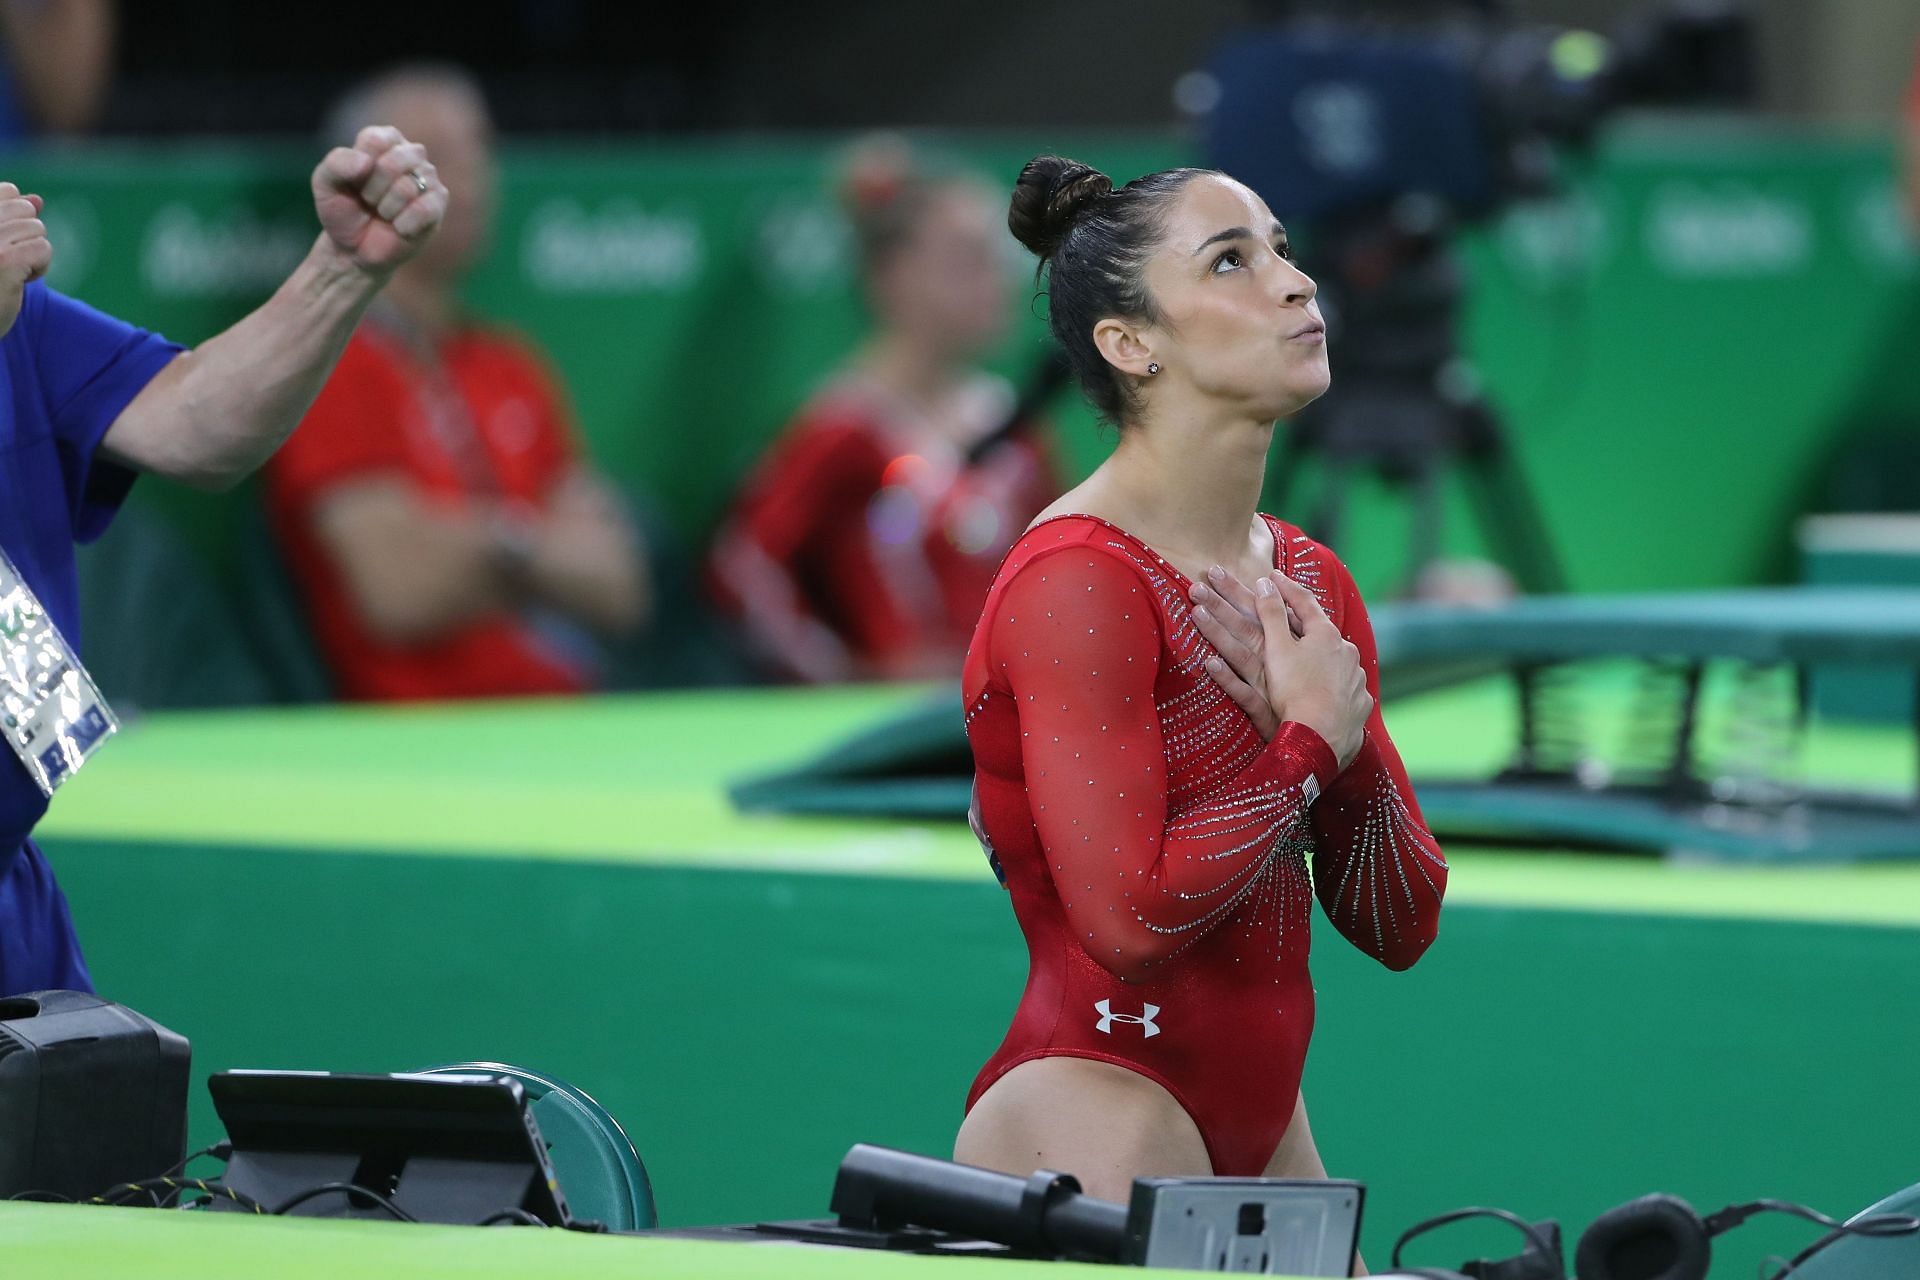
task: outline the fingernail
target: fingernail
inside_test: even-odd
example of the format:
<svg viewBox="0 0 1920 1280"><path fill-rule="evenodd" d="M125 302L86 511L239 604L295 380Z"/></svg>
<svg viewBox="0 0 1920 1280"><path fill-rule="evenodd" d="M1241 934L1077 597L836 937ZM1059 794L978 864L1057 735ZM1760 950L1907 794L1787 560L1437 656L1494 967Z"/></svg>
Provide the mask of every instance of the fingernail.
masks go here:
<svg viewBox="0 0 1920 1280"><path fill-rule="evenodd" d="M1225 575L1222 567L1216 564L1210 567L1207 571L1207 577L1213 581L1219 581L1223 579Z"/></svg>
<svg viewBox="0 0 1920 1280"><path fill-rule="evenodd" d="M1203 621L1211 621L1211 616L1205 606L1200 606L1193 609L1193 615L1196 620Z"/></svg>
<svg viewBox="0 0 1920 1280"><path fill-rule="evenodd" d="M1270 577L1262 576L1257 582L1255 587L1256 593L1262 596L1272 596L1276 589Z"/></svg>

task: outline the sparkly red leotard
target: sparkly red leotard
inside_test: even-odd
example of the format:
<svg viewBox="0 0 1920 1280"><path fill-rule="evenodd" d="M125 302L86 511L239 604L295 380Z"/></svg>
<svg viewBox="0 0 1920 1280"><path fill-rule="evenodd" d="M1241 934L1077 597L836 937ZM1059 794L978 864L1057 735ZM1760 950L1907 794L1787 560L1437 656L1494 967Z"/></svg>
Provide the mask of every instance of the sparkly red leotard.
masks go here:
<svg viewBox="0 0 1920 1280"><path fill-rule="evenodd" d="M1307 959L1312 895L1347 939L1394 970L1410 966L1434 938L1447 869L1375 708L1361 751L1344 772L1315 730L1287 721L1268 743L1204 672L1210 649L1191 620L1185 576L1127 532L1091 516L1065 515L1036 524L1005 557L969 651L963 684L976 769L976 824L1002 869L1030 954L1030 977L1007 1038L975 1080L967 1106L1015 1064L1055 1054L1113 1061L1161 1083L1196 1121L1217 1175L1261 1174L1293 1114L1315 1010ZM1370 691L1378 698L1377 662L1367 613L1344 565L1293 527L1270 518L1278 567L1310 590L1361 655Z"/></svg>

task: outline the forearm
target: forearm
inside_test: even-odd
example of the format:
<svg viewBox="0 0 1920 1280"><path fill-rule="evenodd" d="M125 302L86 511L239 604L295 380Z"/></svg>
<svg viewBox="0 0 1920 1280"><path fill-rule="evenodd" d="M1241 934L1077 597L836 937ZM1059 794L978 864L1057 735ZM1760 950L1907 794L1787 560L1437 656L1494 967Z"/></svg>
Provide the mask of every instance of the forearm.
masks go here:
<svg viewBox="0 0 1920 1280"><path fill-rule="evenodd" d="M390 557L387 569L364 565L357 592L364 616L376 634L389 643L408 645L432 642L470 624L514 610L525 595L501 560L490 532L479 521L459 518L424 522L406 557Z"/></svg>
<svg viewBox="0 0 1920 1280"><path fill-rule="evenodd" d="M356 266L322 236L297 269L264 304L227 330L171 363L127 406L108 433L101 447L114 461L206 489L228 489L264 462L295 428L319 392L385 277Z"/></svg>
<svg viewBox="0 0 1920 1280"><path fill-rule="evenodd" d="M853 656L845 641L812 610L789 563L775 556L745 528L736 528L723 533L717 541L710 576L714 596L723 608L736 617L762 655L787 675L811 683L832 683L850 679L857 673Z"/></svg>
<svg viewBox="0 0 1920 1280"><path fill-rule="evenodd" d="M1055 725L1050 716L1021 717L1028 789L1048 862L1064 869L1059 881L1103 890L1073 894L1065 907L1076 931L1089 935L1088 952L1118 977L1140 980L1233 916L1246 893L1259 882L1275 847L1291 832L1303 828L1319 778L1332 776L1334 756L1317 734L1290 724L1246 767L1179 810L1161 808L1161 826L1153 831L1154 809L1166 805L1153 773L1132 774L1134 760L1165 760L1158 738L1125 734L1125 704L1108 717L1119 723L1094 742L1071 720ZM1089 806L1086 796L1101 794L1100 783L1109 783L1111 802ZM1151 699L1151 684L1136 697ZM1125 895L1116 902L1106 890Z"/></svg>
<svg viewBox="0 0 1920 1280"><path fill-rule="evenodd" d="M332 495L315 513L315 529L349 591L357 612L371 633L383 643L404 646L432 641L465 624L515 607L523 593L486 513L474 510L427 506L401 481L377 477L348 487Z"/></svg>
<svg viewBox="0 0 1920 1280"><path fill-rule="evenodd" d="M1395 971L1410 967L1434 940L1449 871L1444 855L1419 810L1397 754L1376 712L1357 757L1313 810L1315 890L1331 922L1350 942Z"/></svg>
<svg viewBox="0 0 1920 1280"><path fill-rule="evenodd" d="M552 541L529 565L529 589L535 597L602 634L617 637L633 633L646 623L650 603L643 556L631 529L621 520L618 527L553 532Z"/></svg>

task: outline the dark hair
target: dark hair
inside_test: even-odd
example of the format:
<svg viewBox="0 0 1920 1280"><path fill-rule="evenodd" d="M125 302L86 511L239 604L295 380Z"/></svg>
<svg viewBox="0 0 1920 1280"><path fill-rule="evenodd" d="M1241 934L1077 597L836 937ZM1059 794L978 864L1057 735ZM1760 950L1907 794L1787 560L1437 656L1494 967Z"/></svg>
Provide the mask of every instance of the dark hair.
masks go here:
<svg viewBox="0 0 1920 1280"><path fill-rule="evenodd" d="M1166 205L1191 179L1213 172L1197 168L1174 168L1142 176L1116 189L1106 175L1088 165L1052 154L1033 157L1021 171L1012 196L1007 224L1016 238L1041 259L1035 275L1046 274L1050 329L1066 353L1086 395L1103 416L1117 424L1135 407L1135 388L1101 354L1093 340L1093 327L1102 318L1115 317L1153 322L1157 314L1144 280L1144 267L1162 233Z"/></svg>

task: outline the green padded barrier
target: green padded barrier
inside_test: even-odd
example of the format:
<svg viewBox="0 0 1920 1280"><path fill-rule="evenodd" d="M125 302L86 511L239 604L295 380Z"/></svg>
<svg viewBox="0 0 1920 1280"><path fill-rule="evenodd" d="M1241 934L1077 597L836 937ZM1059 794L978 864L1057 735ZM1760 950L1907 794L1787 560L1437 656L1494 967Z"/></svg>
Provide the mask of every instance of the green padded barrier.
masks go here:
<svg viewBox="0 0 1920 1280"><path fill-rule="evenodd" d="M1512 662L1622 657L1726 659L1760 663L1920 663L1920 589L1798 587L1633 595L1529 597L1486 609L1414 604L1380 608L1373 613L1382 667L1398 662L1425 662L1496 655Z"/></svg>
<svg viewBox="0 0 1920 1280"><path fill-rule="evenodd" d="M731 799L742 811L935 819L964 817L968 807L974 766L961 714L959 687L950 685L922 703L856 733L796 767L739 782L728 790Z"/></svg>
<svg viewBox="0 0 1920 1280"><path fill-rule="evenodd" d="M1536 668L1605 659L1661 663L1806 669L1818 663L1920 666L1920 589L1806 587L1610 597L1531 597L1484 609L1411 604L1385 604L1372 611L1390 727L1403 697L1433 695L1487 670ZM1818 788L1799 785L1764 804L1730 803L1714 789L1725 775L1702 757L1699 727L1675 709L1674 758L1653 767L1631 757L1645 748L1646 725L1637 744L1596 750L1584 729L1577 749L1607 767L1608 782L1591 784L1569 772L1532 770L1523 751L1492 779L1456 761L1443 774L1412 766L1416 790L1428 821L1440 834L1579 843L1756 862L1837 861L1920 856L1920 815L1911 784L1896 792L1877 773L1871 780L1834 769ZM728 794L741 811L929 820L962 817L969 803L972 767L956 689L949 687L929 702L895 714L790 767L738 781ZM1716 709L1729 736L1754 737L1759 717L1735 694ZM1599 697L1614 717L1638 705L1633 687L1599 681ZM1798 734L1798 723L1758 729ZM1496 711L1511 721L1517 707Z"/></svg>
<svg viewBox="0 0 1920 1280"><path fill-rule="evenodd" d="M935 1280L1107 1280L1114 1272L1109 1266L986 1258L932 1258L859 1250L751 1246L645 1235L615 1236L524 1228L485 1228L225 1214L136 1211L83 1206L0 1202L0 1243L9 1280L128 1280L256 1280L338 1280L342 1277L403 1277L407 1280L525 1280L560 1276L573 1280Z"/></svg>
<svg viewBox="0 0 1920 1280"><path fill-rule="evenodd" d="M370 1071L467 1058L529 1063L588 1087L628 1128L660 1188L664 1226L821 1215L844 1151L856 1139L943 1155L973 1074L1004 1033L1028 963L1007 903L965 825L739 814L724 799L728 780L777 768L934 695L932 690L859 686L435 707L335 707L150 715L61 790L43 832L102 992L193 1038L196 1074L248 1065ZM1308 1074L1316 1137L1331 1167L1369 1183L1365 1252L1374 1261L1403 1226L1464 1203L1491 1203L1577 1225L1634 1195L1660 1189L1710 1207L1768 1194L1826 1208L1860 1205L1914 1179L1915 1121L1895 1101L1911 1094L1911 1026L1887 1010L1920 1006L1920 864L1738 868L1484 849L1448 842L1453 872L1439 943L1411 973L1391 974L1316 924L1312 961L1320 1008ZM124 1210L20 1218L0 1204L7 1275L109 1276L218 1276L688 1274L677 1253L624 1251L629 1241L515 1229L399 1228L390 1223L227 1223ZM1494 682L1389 704L1389 724L1415 776L1446 768L1493 771L1510 749L1509 688ZM1817 734L1810 771L1897 783L1913 769L1907 735L1847 725ZM1789 1256L1812 1239L1806 1224L1768 1216L1717 1242L1718 1280L1749 1280L1767 1253ZM1464 1224L1453 1260L1511 1246ZM195 1146L219 1132L206 1091L194 1092ZM715 1277L733 1252L699 1249Z"/></svg>
<svg viewBox="0 0 1920 1280"><path fill-rule="evenodd" d="M416 1073L426 1075L490 1074L511 1077L524 1087L573 1217L602 1223L615 1232L650 1229L657 1225L657 1213L651 1186L643 1164L630 1139L609 1112L585 1092L565 1082L519 1067L494 1062L474 1061L432 1067Z"/></svg>

